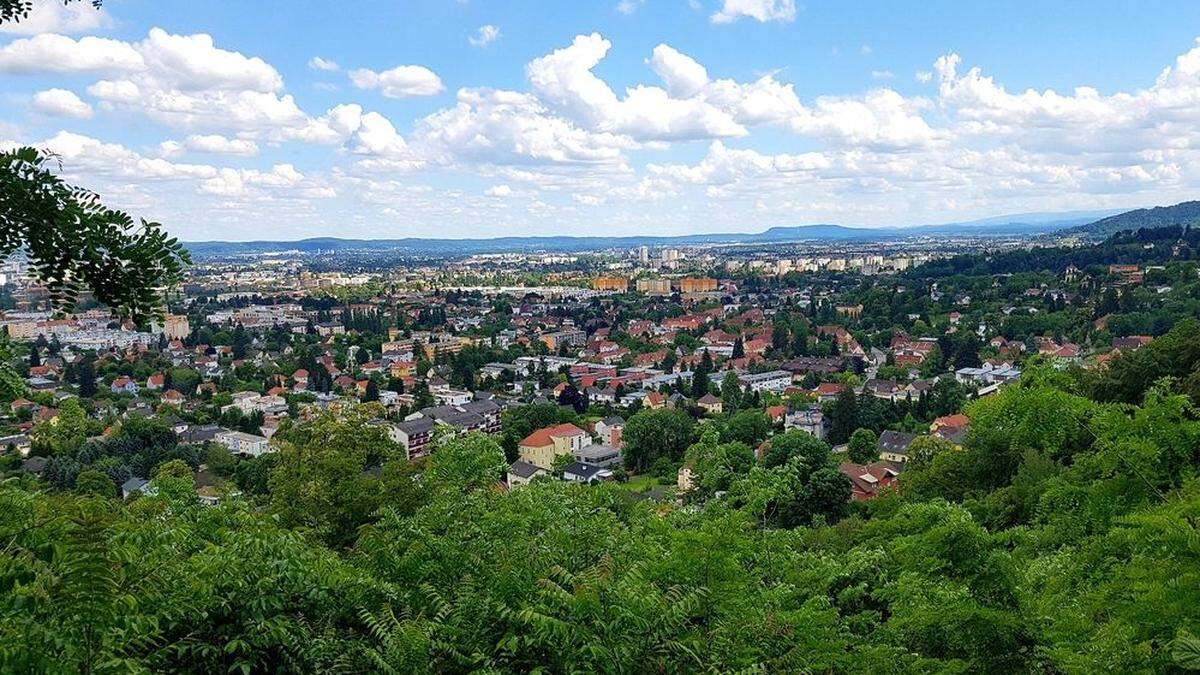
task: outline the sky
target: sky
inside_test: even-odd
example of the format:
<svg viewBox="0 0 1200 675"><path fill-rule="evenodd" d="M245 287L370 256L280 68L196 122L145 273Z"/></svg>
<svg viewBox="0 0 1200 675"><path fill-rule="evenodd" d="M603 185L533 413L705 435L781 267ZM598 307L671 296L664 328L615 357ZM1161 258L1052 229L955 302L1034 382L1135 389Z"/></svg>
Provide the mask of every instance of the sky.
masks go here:
<svg viewBox="0 0 1200 675"><path fill-rule="evenodd" d="M0 149L32 144L58 154L68 180L98 192L108 204L155 222L185 240L609 235L750 232L791 225L905 226L1024 213L1131 208L1196 199L1200 185L1200 2L941 2L750 0L610 0L570 2L476 0L229 2L105 0L103 8L36 0L33 17L0 27Z"/></svg>

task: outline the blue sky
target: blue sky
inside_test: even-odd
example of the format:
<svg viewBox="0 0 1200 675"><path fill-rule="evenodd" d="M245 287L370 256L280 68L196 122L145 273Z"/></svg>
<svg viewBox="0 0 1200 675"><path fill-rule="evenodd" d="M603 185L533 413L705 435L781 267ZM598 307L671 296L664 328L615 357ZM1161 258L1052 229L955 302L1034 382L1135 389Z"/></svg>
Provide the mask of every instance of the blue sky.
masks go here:
<svg viewBox="0 0 1200 675"><path fill-rule="evenodd" d="M801 3L790 0L623 0L588 3L454 1L237 3L108 0L102 9L40 1L30 21L0 29L0 145L37 144L61 154L68 178L100 191L106 201L162 223L184 239L291 239L312 236L372 237L740 231L819 222L888 226L971 219L1007 213L1132 207L1194 199L1200 179L1200 2Z"/></svg>

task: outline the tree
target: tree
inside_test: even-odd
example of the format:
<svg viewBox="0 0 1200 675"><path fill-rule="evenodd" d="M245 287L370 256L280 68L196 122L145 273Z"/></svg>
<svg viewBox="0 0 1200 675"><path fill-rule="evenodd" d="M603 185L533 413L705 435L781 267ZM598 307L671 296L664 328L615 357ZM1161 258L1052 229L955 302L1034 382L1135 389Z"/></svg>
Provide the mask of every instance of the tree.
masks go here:
<svg viewBox="0 0 1200 675"><path fill-rule="evenodd" d="M48 288L55 307L70 310L80 292L88 289L98 301L135 320L162 315L162 289L178 284L185 266L191 262L187 252L176 239L167 235L160 224L143 220L136 225L128 214L103 206L96 194L67 184L51 171L55 156L27 147L0 153L0 258L21 250L28 256L34 277Z"/></svg>
<svg viewBox="0 0 1200 675"><path fill-rule="evenodd" d="M831 450L827 443L809 434L799 430L794 429L771 438L761 458L761 463L766 469L781 466L794 457L802 458L807 465L815 467L826 464L829 460Z"/></svg>
<svg viewBox="0 0 1200 675"><path fill-rule="evenodd" d="M635 471L644 471L660 458L666 458L670 461L678 463L691 443L694 420L683 411L666 408L654 410L642 410L630 417L621 436L625 444L623 455L625 465Z"/></svg>
<svg viewBox="0 0 1200 675"><path fill-rule="evenodd" d="M379 388L374 379L370 379L367 383L362 400L365 402L377 402L379 399Z"/></svg>
<svg viewBox="0 0 1200 675"><path fill-rule="evenodd" d="M878 437L875 432L869 429L859 428L849 438L848 456L851 461L858 464L865 464L879 460Z"/></svg>
<svg viewBox="0 0 1200 675"><path fill-rule="evenodd" d="M846 442L854 430L859 427L859 417L857 397L852 389L848 387L840 392L828 411L830 426L828 437L831 443L838 444Z"/></svg>
<svg viewBox="0 0 1200 675"><path fill-rule="evenodd" d="M722 380L721 389L722 406L725 411L732 412L738 410L742 403L743 393L740 385L740 381L736 372L731 370L726 372Z"/></svg>
<svg viewBox="0 0 1200 675"><path fill-rule="evenodd" d="M87 469L79 473L76 478L75 489L77 493L109 497L114 497L116 493L116 486L112 479L105 472L94 469Z"/></svg>
<svg viewBox="0 0 1200 675"><path fill-rule="evenodd" d="M710 384L710 377L713 367L711 355L706 349L702 355L699 363L694 370L692 380L692 397L697 399L702 397L709 392Z"/></svg>
<svg viewBox="0 0 1200 675"><path fill-rule="evenodd" d="M33 432L35 440L46 445L54 454L73 455L82 448L93 428L84 409L76 398L67 398L59 407L58 414L54 419L40 422L36 425Z"/></svg>
<svg viewBox="0 0 1200 675"><path fill-rule="evenodd" d="M715 429L707 428L700 441L687 449L683 464L691 469L694 489L688 496L693 500L702 500L713 496L716 492L728 490L735 479L745 475L754 464L754 452L748 445L738 442L721 444Z"/></svg>
<svg viewBox="0 0 1200 675"><path fill-rule="evenodd" d="M741 337L737 337L734 342L732 350L732 358L736 359L745 358L745 350L743 341Z"/></svg>
<svg viewBox="0 0 1200 675"><path fill-rule="evenodd" d="M754 448L767 437L771 430L771 422L761 410L746 409L732 414L722 430L720 439L724 442L739 442Z"/></svg>
<svg viewBox="0 0 1200 675"><path fill-rule="evenodd" d="M358 527L371 521L380 505L382 496L378 477L366 470L403 454L383 426L369 423L378 412L378 404L357 407L341 417L326 413L311 421L277 433L273 441L279 444L279 460L271 472L268 484L271 509L286 526L306 530L333 547L345 547L355 540Z"/></svg>

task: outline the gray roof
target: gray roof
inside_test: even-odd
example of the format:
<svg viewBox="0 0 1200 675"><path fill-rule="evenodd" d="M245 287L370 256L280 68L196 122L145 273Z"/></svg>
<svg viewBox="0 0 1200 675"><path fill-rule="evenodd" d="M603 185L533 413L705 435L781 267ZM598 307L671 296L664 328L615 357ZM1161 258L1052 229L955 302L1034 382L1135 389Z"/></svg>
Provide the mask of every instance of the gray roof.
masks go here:
<svg viewBox="0 0 1200 675"><path fill-rule="evenodd" d="M578 477L582 480L587 481L595 477L599 473L606 470L604 467L580 462L573 462L564 467L564 475L571 474Z"/></svg>
<svg viewBox="0 0 1200 675"><path fill-rule="evenodd" d="M536 466L527 462L521 460L517 460L510 465L508 472L518 477L527 479L531 478L543 470Z"/></svg>
<svg viewBox="0 0 1200 675"><path fill-rule="evenodd" d="M617 426L624 426L625 420L621 417L617 415L614 415L607 417L602 420L603 424L610 427Z"/></svg>
<svg viewBox="0 0 1200 675"><path fill-rule="evenodd" d="M419 435L431 431L435 424L434 419L427 417L421 417L401 422L396 425L398 429L402 431L408 436Z"/></svg>
<svg viewBox="0 0 1200 675"><path fill-rule="evenodd" d="M124 482L121 487L123 494L128 494L136 491L140 491L147 485L149 481L145 479L137 477L131 477Z"/></svg>
<svg viewBox="0 0 1200 675"><path fill-rule="evenodd" d="M888 452L906 454L908 447L917 436L916 434L907 433L889 430L881 432L878 441L878 447L881 452Z"/></svg>

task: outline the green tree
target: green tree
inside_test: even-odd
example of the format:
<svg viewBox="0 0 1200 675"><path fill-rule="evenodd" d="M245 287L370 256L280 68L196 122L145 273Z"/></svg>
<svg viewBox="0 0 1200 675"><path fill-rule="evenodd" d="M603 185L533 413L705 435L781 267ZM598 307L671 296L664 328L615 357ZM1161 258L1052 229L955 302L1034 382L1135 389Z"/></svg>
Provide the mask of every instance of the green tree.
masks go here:
<svg viewBox="0 0 1200 675"><path fill-rule="evenodd" d="M0 256L6 257L21 249L28 256L34 277L48 288L56 307L69 310L80 292L86 289L100 302L137 320L162 314L162 289L178 284L184 267L190 262L187 252L175 238L169 237L159 224L143 220L137 225L127 214L103 206L96 194L67 184L50 169L57 161L52 155L27 147L0 153Z"/></svg>
<svg viewBox="0 0 1200 675"><path fill-rule="evenodd" d="M626 466L635 471L644 471L660 458L665 458L672 462L678 462L691 444L694 421L688 414L679 410L665 408L654 410L642 410L630 417L621 436L625 445L623 452L623 460Z"/></svg>
<svg viewBox="0 0 1200 675"><path fill-rule="evenodd" d="M721 387L722 406L725 411L730 412L736 411L741 407L743 400L743 393L740 385L740 381L736 372L729 370L723 377Z"/></svg>
<svg viewBox="0 0 1200 675"><path fill-rule="evenodd" d="M848 449L848 457L853 463L865 464L879 460L878 437L875 432L869 429L860 428L854 431L849 440Z"/></svg>
<svg viewBox="0 0 1200 675"><path fill-rule="evenodd" d="M106 472L94 469L88 469L80 472L76 478L75 489L77 493L109 497L114 497L116 493L116 485Z"/></svg>

